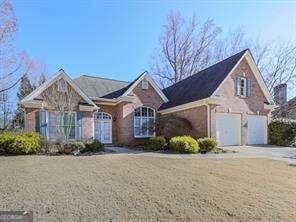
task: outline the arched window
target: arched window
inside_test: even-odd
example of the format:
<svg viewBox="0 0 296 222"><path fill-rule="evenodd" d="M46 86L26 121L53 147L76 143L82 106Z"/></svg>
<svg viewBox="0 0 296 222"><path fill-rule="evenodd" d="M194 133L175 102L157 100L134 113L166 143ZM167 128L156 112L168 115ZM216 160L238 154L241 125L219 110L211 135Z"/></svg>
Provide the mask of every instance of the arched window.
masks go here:
<svg viewBox="0 0 296 222"><path fill-rule="evenodd" d="M95 120L101 120L112 119L111 115L107 113L103 112L97 112L95 115Z"/></svg>
<svg viewBox="0 0 296 222"><path fill-rule="evenodd" d="M155 135L155 110L151 108L147 107L140 107L136 109L135 108L134 117L134 136L138 138L151 137Z"/></svg>

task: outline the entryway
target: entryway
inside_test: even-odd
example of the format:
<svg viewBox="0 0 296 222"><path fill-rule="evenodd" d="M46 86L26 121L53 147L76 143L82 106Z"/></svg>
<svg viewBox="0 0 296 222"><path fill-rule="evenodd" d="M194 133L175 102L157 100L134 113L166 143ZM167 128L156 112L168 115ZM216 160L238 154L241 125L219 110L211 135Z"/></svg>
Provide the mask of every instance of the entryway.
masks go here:
<svg viewBox="0 0 296 222"><path fill-rule="evenodd" d="M98 112L94 114L94 138L98 140L102 143L112 143L112 116L109 114L105 112Z"/></svg>

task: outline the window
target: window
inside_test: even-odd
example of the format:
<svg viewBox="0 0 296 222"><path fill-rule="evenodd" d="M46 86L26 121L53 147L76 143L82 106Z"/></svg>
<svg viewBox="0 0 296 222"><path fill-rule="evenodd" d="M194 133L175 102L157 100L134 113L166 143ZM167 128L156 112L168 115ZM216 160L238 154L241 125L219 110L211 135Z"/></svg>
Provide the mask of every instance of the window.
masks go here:
<svg viewBox="0 0 296 222"><path fill-rule="evenodd" d="M142 82L142 89L147 90L149 85L149 84L147 79L143 79Z"/></svg>
<svg viewBox="0 0 296 222"><path fill-rule="evenodd" d="M243 96L247 96L247 79L242 77L239 77L238 80L239 80L237 84L238 84L238 95Z"/></svg>
<svg viewBox="0 0 296 222"><path fill-rule="evenodd" d="M97 112L95 116L93 117L97 120L101 120L112 119L110 114L103 112Z"/></svg>
<svg viewBox="0 0 296 222"><path fill-rule="evenodd" d="M48 115L48 135L50 139L59 139L61 134L68 136L68 139L75 139L75 113L69 113L62 115L57 114L53 112L49 112Z"/></svg>
<svg viewBox="0 0 296 222"><path fill-rule="evenodd" d="M134 119L134 136L140 138L151 137L155 135L155 113L154 109L147 107L140 107L136 109L135 108Z"/></svg>
<svg viewBox="0 0 296 222"><path fill-rule="evenodd" d="M67 92L67 84L65 80L64 79L60 79L58 82L58 91L61 92Z"/></svg>

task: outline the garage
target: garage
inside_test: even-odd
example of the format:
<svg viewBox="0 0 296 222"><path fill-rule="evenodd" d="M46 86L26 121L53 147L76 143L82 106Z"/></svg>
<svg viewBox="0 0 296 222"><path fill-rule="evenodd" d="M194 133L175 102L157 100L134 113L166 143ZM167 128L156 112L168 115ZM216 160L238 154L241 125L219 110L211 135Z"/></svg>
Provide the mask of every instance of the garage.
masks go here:
<svg viewBox="0 0 296 222"><path fill-rule="evenodd" d="M249 145L256 144L267 144L267 118L266 116L254 115L248 115L248 129L247 142Z"/></svg>
<svg viewBox="0 0 296 222"><path fill-rule="evenodd" d="M219 147L220 146L241 145L241 116L240 114L226 113L216 113L216 136Z"/></svg>

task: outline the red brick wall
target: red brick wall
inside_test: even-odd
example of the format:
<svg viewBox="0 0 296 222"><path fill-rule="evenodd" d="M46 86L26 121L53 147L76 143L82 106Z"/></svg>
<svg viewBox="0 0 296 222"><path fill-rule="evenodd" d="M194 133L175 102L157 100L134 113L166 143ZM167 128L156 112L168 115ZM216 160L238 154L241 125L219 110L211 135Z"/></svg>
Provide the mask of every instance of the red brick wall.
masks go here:
<svg viewBox="0 0 296 222"><path fill-rule="evenodd" d="M208 127L207 124L207 107L205 106L199 106L201 107L197 107L189 109L183 110L169 114L165 114L164 116L168 116L168 117L173 115L179 117L184 118L190 121L193 129L192 130L190 134L192 136L196 138L204 137L207 136Z"/></svg>
<svg viewBox="0 0 296 222"><path fill-rule="evenodd" d="M93 112L83 112L82 117L83 115L82 122L82 139L89 139L93 138L94 123L93 118Z"/></svg>
<svg viewBox="0 0 296 222"><path fill-rule="evenodd" d="M25 124L25 130L31 132L39 132L39 109L33 108L25 108L25 121L24 126Z"/></svg>

